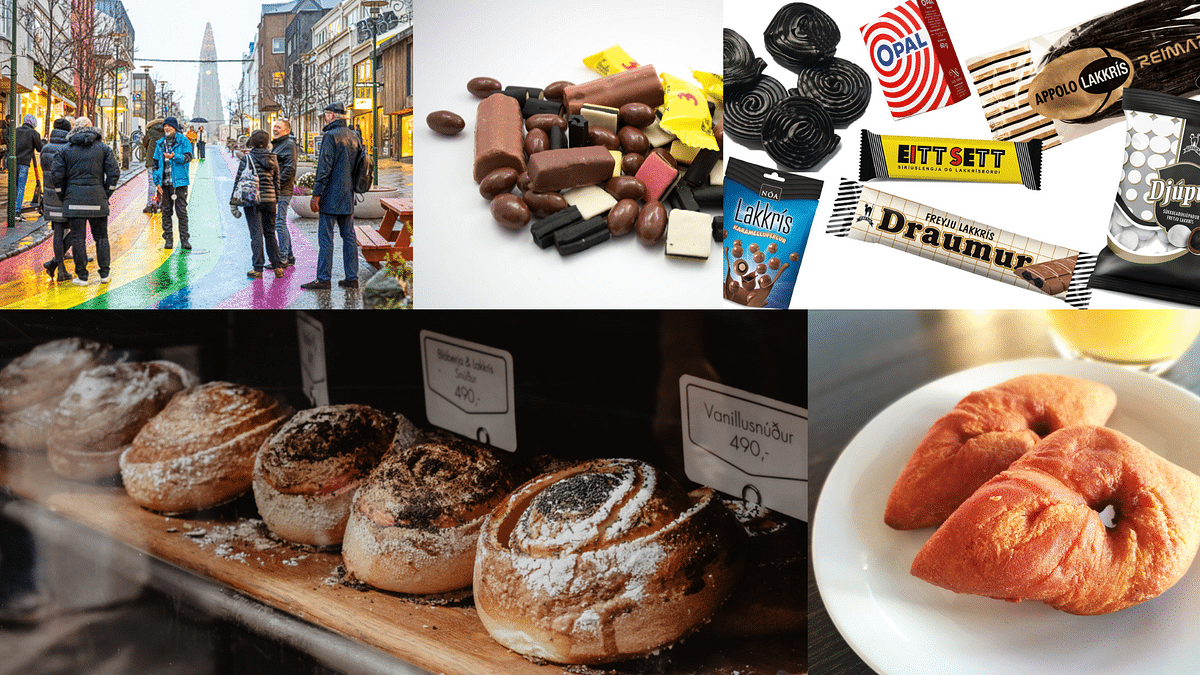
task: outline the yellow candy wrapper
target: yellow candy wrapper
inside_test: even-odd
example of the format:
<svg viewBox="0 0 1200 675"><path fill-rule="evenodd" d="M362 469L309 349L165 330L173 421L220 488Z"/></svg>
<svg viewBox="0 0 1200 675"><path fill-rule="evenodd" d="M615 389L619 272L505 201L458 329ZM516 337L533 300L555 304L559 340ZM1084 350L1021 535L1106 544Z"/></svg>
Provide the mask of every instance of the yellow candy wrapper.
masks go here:
<svg viewBox="0 0 1200 675"><path fill-rule="evenodd" d="M639 64L626 52L618 44L583 59L584 65L592 69L601 75L605 76L637 68Z"/></svg>
<svg viewBox="0 0 1200 675"><path fill-rule="evenodd" d="M673 134L686 145L695 148L719 149L713 131L713 124L705 95L698 87L673 75L663 73L661 78L664 90L664 108L660 125L665 130Z"/></svg>
<svg viewBox="0 0 1200 675"><path fill-rule="evenodd" d="M701 84L701 88L706 95L714 100L723 101L723 76L719 74L715 74L693 70L692 73L694 79Z"/></svg>

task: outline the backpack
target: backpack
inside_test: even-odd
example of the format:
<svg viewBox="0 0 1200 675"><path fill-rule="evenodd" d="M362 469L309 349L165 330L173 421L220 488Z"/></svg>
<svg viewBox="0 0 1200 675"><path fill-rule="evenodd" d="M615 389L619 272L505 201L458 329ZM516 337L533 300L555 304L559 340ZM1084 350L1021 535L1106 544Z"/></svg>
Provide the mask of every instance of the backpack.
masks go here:
<svg viewBox="0 0 1200 675"><path fill-rule="evenodd" d="M251 156L248 152L244 157L248 170L243 170L236 184L231 200L231 205L244 206L258 205L260 198L260 187L256 167Z"/></svg>
<svg viewBox="0 0 1200 675"><path fill-rule="evenodd" d="M374 163L370 155L366 150L364 145L360 145L359 152L353 166L353 189L356 194L363 194L369 191L373 187Z"/></svg>

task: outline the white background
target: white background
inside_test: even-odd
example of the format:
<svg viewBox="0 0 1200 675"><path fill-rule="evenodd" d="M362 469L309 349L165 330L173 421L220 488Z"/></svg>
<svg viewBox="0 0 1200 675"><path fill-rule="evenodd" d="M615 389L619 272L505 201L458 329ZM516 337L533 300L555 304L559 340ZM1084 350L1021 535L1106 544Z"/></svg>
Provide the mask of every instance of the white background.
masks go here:
<svg viewBox="0 0 1200 675"><path fill-rule="evenodd" d="M691 68L721 72L722 6L715 1L643 3L635 13L599 7L580 12L540 0L515 8L497 3L424 3L417 9L415 162L417 302L418 307L652 307L737 308L720 295L721 264L718 245L705 265L665 259L660 248L648 249L630 235L569 258L535 247L527 229L511 233L494 222L471 177L475 99L464 88L471 77L486 75L514 85L541 86L562 78L579 83L594 76L579 60L616 42L641 62L686 78ZM843 140L831 158L808 175L824 180L825 186L792 299L791 308L1066 308L1061 300L984 278L875 244L833 237L824 233L840 177L858 176L860 129L886 134L972 138L992 138L970 81L971 96L949 107L900 120L890 117L858 29L899 4L894 0L843 0L813 3L831 15L842 32L836 55L863 66L872 80L872 99L864 116L837 132ZM1045 152L1041 192L1013 185L904 181L871 181L873 187L1005 230L1095 254L1102 249L1122 161L1124 122L1119 118L1108 127ZM1013 0L1003 3L944 0L939 5L960 62L1125 6L1123 0L1101 0L1088 4ZM773 60L762 44L762 31L783 2L729 1L724 6L723 25L739 31L769 64L766 72L791 89L796 77ZM452 109L467 119L467 129L456 138L438 137L423 124L426 113L437 109ZM1156 307L1162 303L1137 296L1093 290L1092 308ZM772 166L765 152L747 150L728 138L725 154Z"/></svg>
<svg viewBox="0 0 1200 675"><path fill-rule="evenodd" d="M600 77L582 63L582 59L617 43L638 62L691 81L691 69L721 73L721 0L686 2L643 2L635 6L574 4L536 0L529 2L420 2L415 8L414 213L414 274L418 288L414 301L417 307L490 308L722 308L720 254L716 242L706 263L665 258L662 243L648 248L631 233L565 258L552 247L542 250L533 241L528 226L518 231L509 231L494 220L472 177L474 119L479 100L467 91L466 82L481 75L496 78L504 85L543 87L559 79L580 83ZM466 130L454 137L438 136L424 124L429 111L452 110L466 119Z"/></svg>

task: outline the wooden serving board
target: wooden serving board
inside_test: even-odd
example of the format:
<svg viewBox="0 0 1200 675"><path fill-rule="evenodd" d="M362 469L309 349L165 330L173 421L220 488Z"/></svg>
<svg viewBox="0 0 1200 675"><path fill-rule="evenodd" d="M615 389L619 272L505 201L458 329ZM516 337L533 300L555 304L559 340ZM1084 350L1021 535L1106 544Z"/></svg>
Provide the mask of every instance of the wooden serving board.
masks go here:
<svg viewBox="0 0 1200 675"><path fill-rule="evenodd" d="M122 488L67 480L52 473L45 456L6 452L0 456L0 482L17 495L164 561L212 579L265 604L378 649L434 673L450 675L557 675L570 672L558 666L536 664L494 642L483 627L469 601L448 607L423 604L386 592L359 589L342 584L338 570L342 563L339 553L316 552L272 538L254 512L252 498L191 517L168 517L142 509L131 500ZM805 671L806 649L803 635L788 639L717 641L708 638L688 640L669 651L669 657L652 662L636 661L588 671L614 675L641 673L723 675L794 675Z"/></svg>

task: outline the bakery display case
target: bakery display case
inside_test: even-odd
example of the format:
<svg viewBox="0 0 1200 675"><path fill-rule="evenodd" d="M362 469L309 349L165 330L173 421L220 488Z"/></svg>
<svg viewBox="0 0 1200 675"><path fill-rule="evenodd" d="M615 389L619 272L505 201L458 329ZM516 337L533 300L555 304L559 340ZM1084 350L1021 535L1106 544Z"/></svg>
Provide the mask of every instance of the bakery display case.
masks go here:
<svg viewBox="0 0 1200 675"><path fill-rule="evenodd" d="M9 655L0 673L529 673L791 674L808 672L803 571L807 566L807 522L742 506L688 478L680 378L714 383L792 408L807 408L806 317L797 313L651 312L475 312L394 316L239 312L61 314L53 312L4 314L0 319L0 392L47 388L72 359L62 353L47 356L13 382L11 365L39 345L70 338L109 346L96 360L106 377L58 396L53 411L71 410L69 428L86 439L64 455L56 426L40 423L25 400L0 413L0 641ZM707 514L693 527L698 538L650 580L631 574L617 579L619 604L602 604L602 591L589 591L572 609L556 600L533 603L557 641L562 625L595 629L596 663L557 665L572 658L531 648L503 632L469 592L417 595L369 587L337 547L288 542L278 534L280 515L264 519L253 490L178 511L138 496L129 467L154 452L178 464L183 451L165 450L167 441L224 447L226 435L212 408L234 415L241 405L206 403L181 410L186 393L227 381L231 390L259 392L276 407L257 434L279 439L290 411L309 411L319 403L367 406L412 426L410 443L479 446L438 431L428 407L431 362L421 343L430 334L504 353L510 374L511 439L490 424L476 436L516 451L488 450L521 467L514 486L537 474L544 477L486 504L524 522L553 508L569 513L617 504L601 531L624 517L632 531L603 553L612 568L656 569L692 513ZM505 548L516 530L554 528L561 513L535 526L496 521ZM317 493L344 491L344 474L311 479ZM653 493L657 516L632 515L626 505ZM430 494L441 499L461 472L444 468ZM628 497L618 497L619 475L647 474ZM526 587L553 584L557 571L516 577ZM313 445L335 445L345 432L318 431ZM106 388L144 392L136 401L95 393ZM474 582L494 589L502 585L476 566ZM442 457L413 445L413 465ZM540 564L492 558L485 569ZM661 543L666 553L635 548L641 538ZM255 425L234 426L227 438L244 438ZM569 487L605 484L601 497ZM95 410L80 406L89 393L97 399ZM115 364L174 363L133 369ZM285 447L271 461L297 457ZM657 518L666 534L647 531ZM202 464L203 448L185 463ZM729 527L730 539L708 535ZM586 527L568 523L571 537Z"/></svg>

